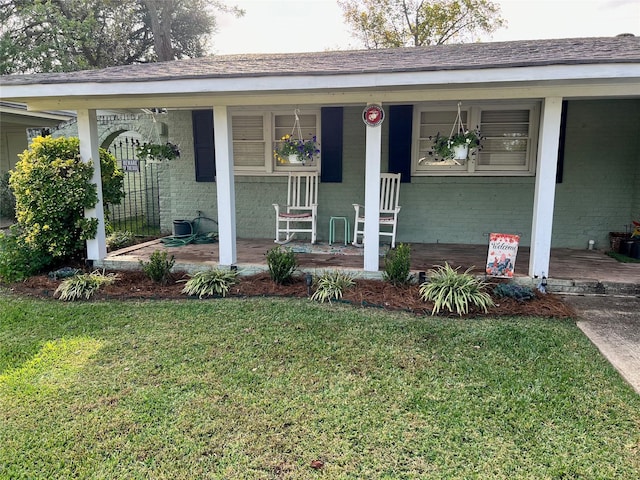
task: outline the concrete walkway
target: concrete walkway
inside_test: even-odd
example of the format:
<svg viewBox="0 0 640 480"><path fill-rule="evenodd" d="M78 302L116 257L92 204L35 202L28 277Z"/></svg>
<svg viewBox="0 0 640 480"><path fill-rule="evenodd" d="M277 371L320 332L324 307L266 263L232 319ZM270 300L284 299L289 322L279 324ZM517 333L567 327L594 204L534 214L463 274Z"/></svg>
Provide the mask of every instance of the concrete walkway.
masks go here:
<svg viewBox="0 0 640 480"><path fill-rule="evenodd" d="M577 325L631 386L640 394L640 297L625 296L577 295L567 295L562 298L575 309L579 317Z"/></svg>

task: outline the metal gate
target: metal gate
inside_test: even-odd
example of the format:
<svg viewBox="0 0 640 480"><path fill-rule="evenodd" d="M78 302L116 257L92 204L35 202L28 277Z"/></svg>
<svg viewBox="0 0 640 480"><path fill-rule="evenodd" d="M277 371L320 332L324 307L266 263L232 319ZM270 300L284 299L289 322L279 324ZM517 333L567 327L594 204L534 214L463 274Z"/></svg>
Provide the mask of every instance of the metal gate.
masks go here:
<svg viewBox="0 0 640 480"><path fill-rule="evenodd" d="M119 205L110 205L108 209L108 218L114 231L129 231L138 236L160 236L160 213L159 204L158 167L153 163L137 159L135 149L139 141L130 137L118 136L108 149L116 158L120 167L124 173L124 197Z"/></svg>

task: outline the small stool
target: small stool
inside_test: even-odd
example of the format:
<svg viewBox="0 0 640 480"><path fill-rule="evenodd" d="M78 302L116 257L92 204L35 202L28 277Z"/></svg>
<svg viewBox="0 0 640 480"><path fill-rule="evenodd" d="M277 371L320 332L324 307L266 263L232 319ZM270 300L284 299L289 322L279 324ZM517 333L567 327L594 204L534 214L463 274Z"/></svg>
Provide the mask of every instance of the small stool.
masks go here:
<svg viewBox="0 0 640 480"><path fill-rule="evenodd" d="M346 246L350 237L350 226L349 221L347 217L339 216L331 216L329 223L329 245L335 242L335 224L336 220L344 222L344 235L345 233L344 241L344 245Z"/></svg>

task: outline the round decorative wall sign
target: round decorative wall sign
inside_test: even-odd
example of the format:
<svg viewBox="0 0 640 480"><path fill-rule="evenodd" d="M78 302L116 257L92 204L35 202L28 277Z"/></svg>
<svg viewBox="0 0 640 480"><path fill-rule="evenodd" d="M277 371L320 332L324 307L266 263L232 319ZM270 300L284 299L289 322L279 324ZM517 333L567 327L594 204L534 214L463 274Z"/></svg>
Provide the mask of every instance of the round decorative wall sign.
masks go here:
<svg viewBox="0 0 640 480"><path fill-rule="evenodd" d="M373 104L366 107L363 112L363 119L364 123L370 126L377 126L381 125L383 121L385 116L384 111L381 106Z"/></svg>

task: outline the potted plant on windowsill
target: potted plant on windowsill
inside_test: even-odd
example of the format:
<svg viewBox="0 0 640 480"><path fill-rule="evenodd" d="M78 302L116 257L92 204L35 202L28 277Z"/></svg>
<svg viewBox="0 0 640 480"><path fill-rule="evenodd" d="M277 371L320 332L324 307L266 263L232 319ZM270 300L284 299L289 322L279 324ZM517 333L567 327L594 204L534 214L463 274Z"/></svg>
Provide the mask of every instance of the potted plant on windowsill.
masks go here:
<svg viewBox="0 0 640 480"><path fill-rule="evenodd" d="M318 143L315 135L306 140L302 139L296 139L291 135L287 134L280 139L280 145L274 152L274 156L279 164L303 164L309 161L313 161L320 152Z"/></svg>
<svg viewBox="0 0 640 480"><path fill-rule="evenodd" d="M138 160L146 160L151 163L157 163L165 160L169 161L179 157L180 153L179 146L170 142L164 144L146 143L137 145L135 150Z"/></svg>

